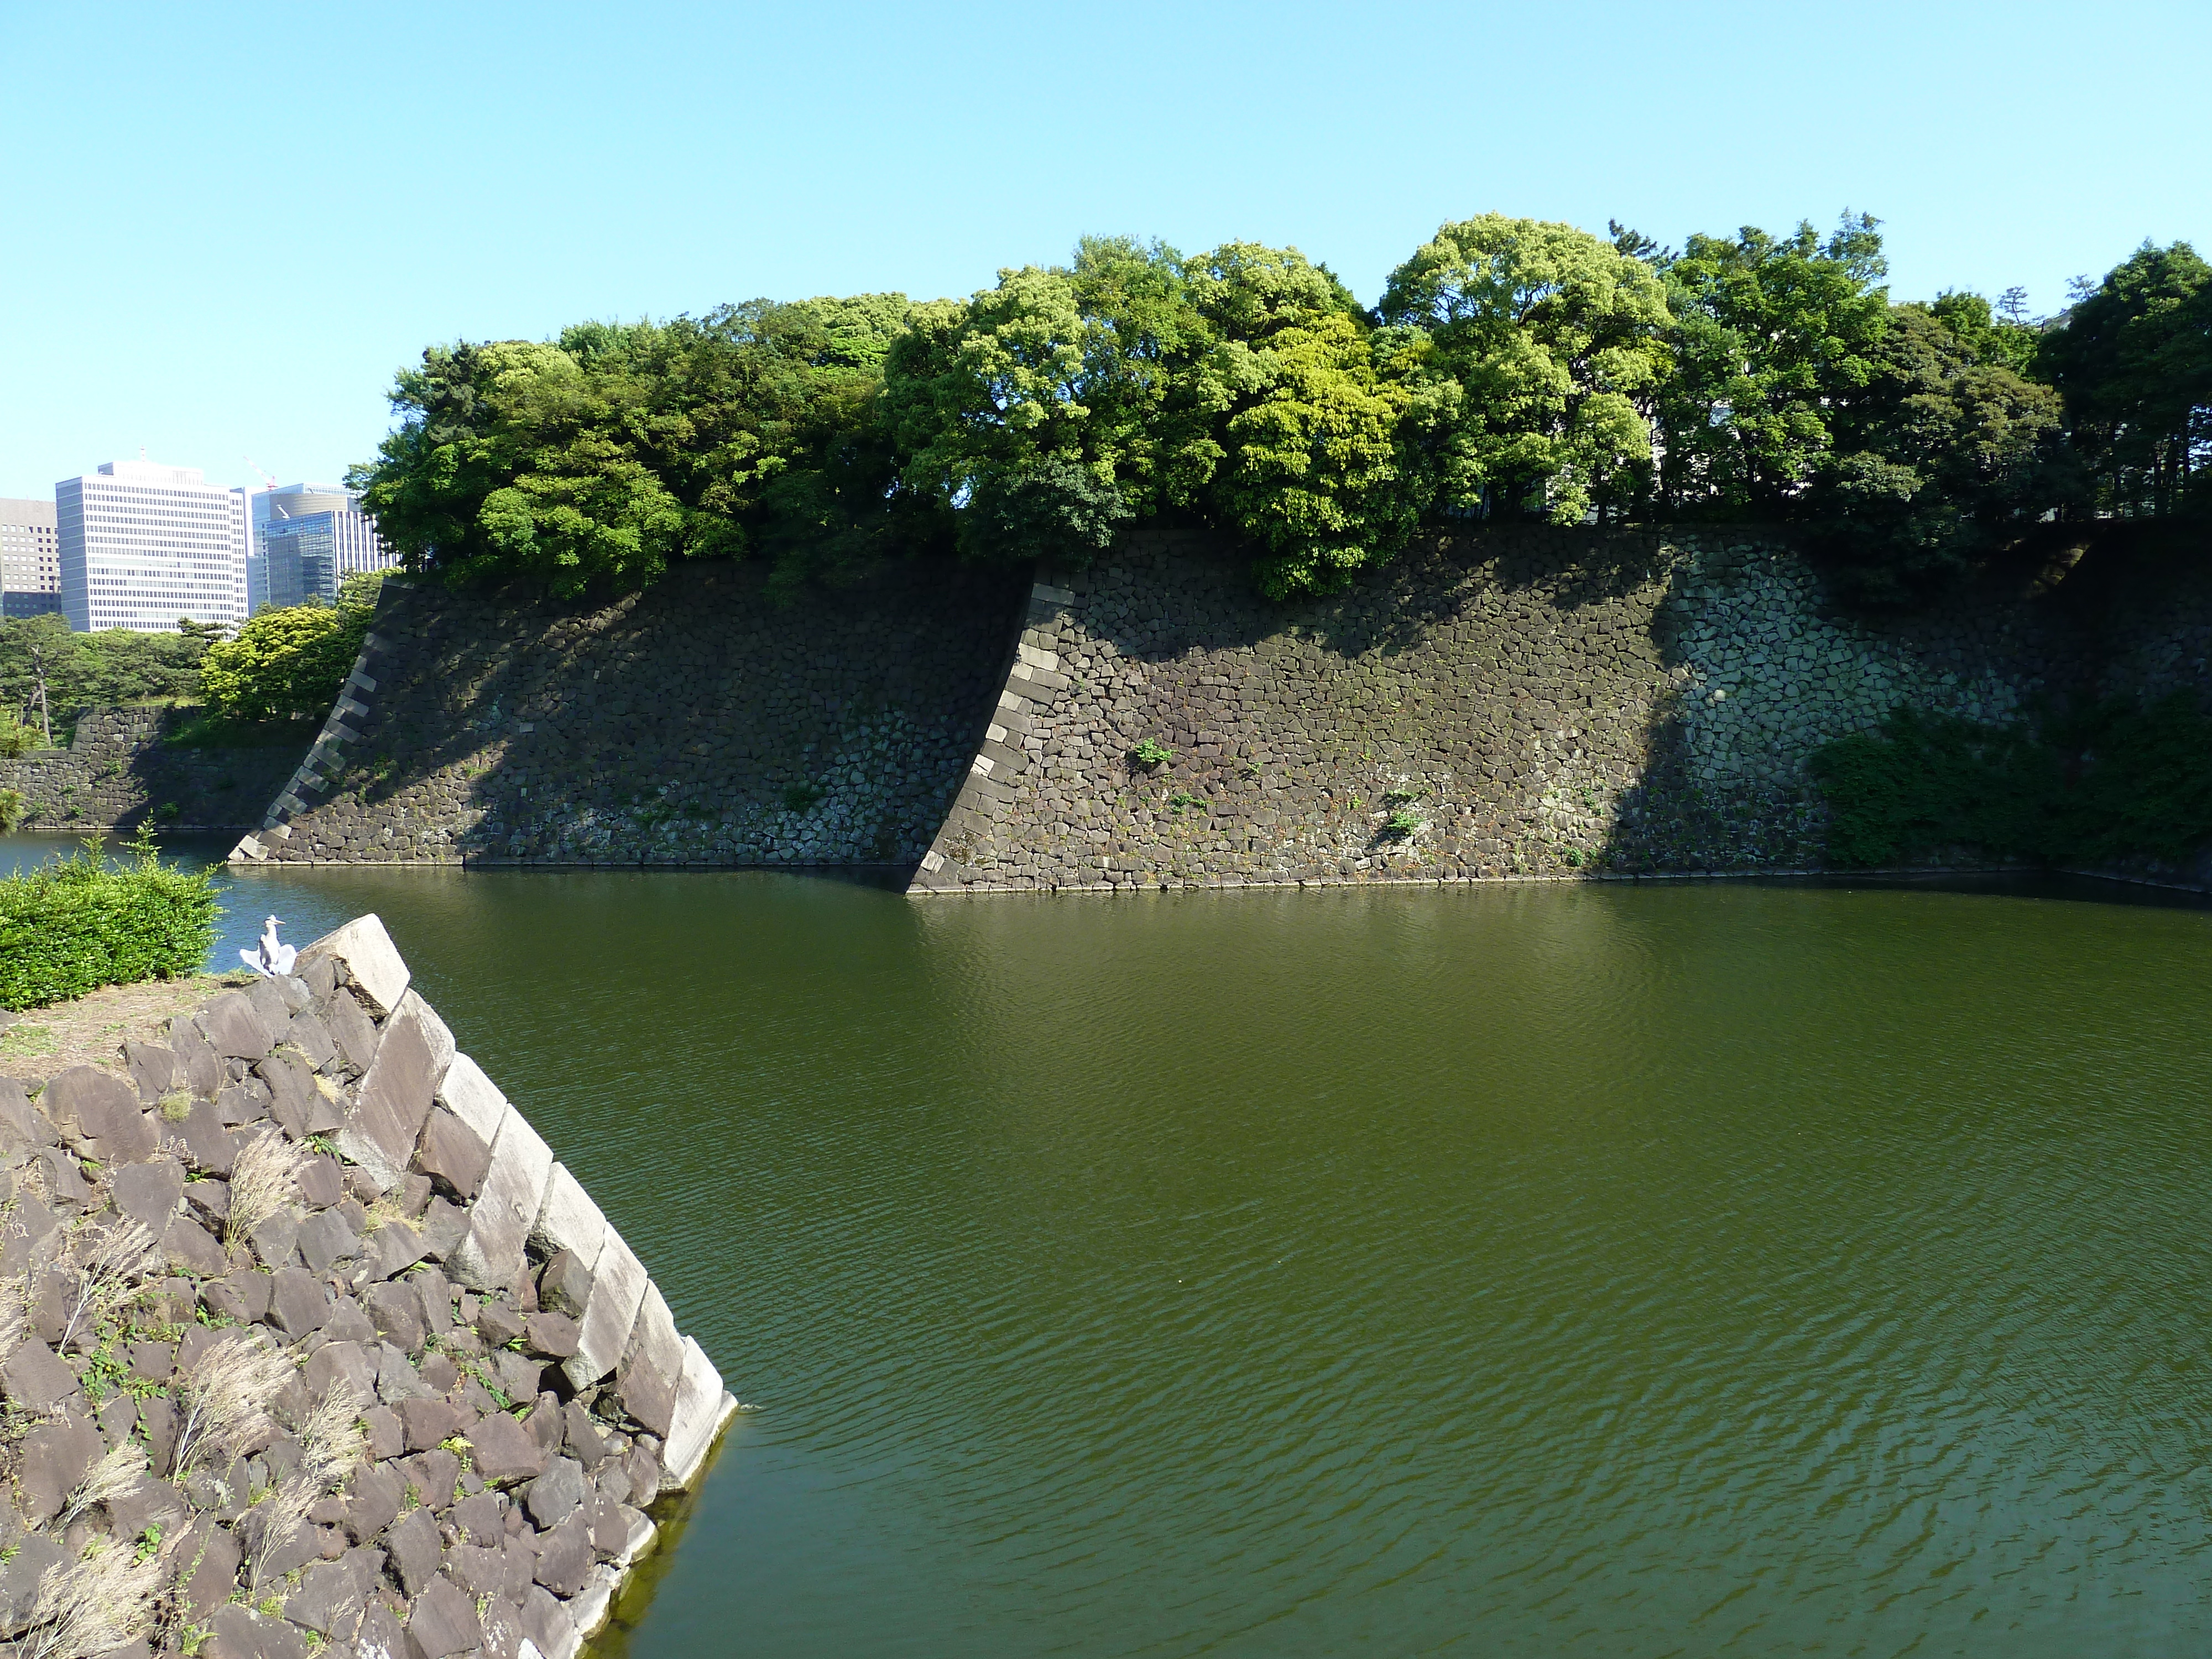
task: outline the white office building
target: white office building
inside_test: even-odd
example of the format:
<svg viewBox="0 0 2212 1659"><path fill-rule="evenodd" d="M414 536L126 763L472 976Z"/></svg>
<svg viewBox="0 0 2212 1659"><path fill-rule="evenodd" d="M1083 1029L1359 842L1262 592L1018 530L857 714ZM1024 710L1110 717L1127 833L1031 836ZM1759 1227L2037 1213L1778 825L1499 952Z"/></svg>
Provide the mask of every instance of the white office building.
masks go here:
<svg viewBox="0 0 2212 1659"><path fill-rule="evenodd" d="M234 624L246 617L246 497L244 491L206 483L201 469L166 465L142 460L104 463L95 473L59 481L55 487L62 609L72 629L85 631L118 628L143 631L172 631L180 618Z"/></svg>
<svg viewBox="0 0 2212 1659"><path fill-rule="evenodd" d="M335 600L340 583L349 574L392 568L398 561L377 535L374 521L360 510L358 495L336 484L298 483L256 493L252 499L253 538L248 583L250 610Z"/></svg>
<svg viewBox="0 0 2212 1659"><path fill-rule="evenodd" d="M13 618L59 611L59 561L56 507L52 501L0 497L0 617Z"/></svg>

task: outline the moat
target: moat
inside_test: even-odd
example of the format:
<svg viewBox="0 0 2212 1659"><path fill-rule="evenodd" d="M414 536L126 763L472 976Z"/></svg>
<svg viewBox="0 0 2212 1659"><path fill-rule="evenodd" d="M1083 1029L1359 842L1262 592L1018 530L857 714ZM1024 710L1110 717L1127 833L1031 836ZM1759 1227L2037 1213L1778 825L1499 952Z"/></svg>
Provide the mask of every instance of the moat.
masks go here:
<svg viewBox="0 0 2212 1659"><path fill-rule="evenodd" d="M300 942L364 909L380 913L430 999L650 1262L674 1310L749 1405L673 1549L620 1609L635 1655L1532 1655L2181 1652L2212 1631L2212 1396L2202 1290L2212 1265L2212 908L2090 882L1912 887L1685 883L918 902L856 882L775 874L345 870L252 870L232 878L218 966L274 911Z"/></svg>

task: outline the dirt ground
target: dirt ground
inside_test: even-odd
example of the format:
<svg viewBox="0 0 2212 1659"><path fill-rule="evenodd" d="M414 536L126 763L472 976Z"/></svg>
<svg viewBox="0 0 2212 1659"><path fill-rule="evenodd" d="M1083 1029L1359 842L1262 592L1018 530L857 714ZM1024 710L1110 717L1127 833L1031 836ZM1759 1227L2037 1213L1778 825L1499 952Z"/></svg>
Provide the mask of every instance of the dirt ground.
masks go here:
<svg viewBox="0 0 2212 1659"><path fill-rule="evenodd" d="M16 1077L38 1085L71 1066L90 1063L127 1076L120 1057L124 1041L159 1042L162 1025L174 1014L197 1008L225 986L247 982L250 977L242 972L222 976L202 975L105 988L76 1000L15 1014L0 1012L0 1075Z"/></svg>

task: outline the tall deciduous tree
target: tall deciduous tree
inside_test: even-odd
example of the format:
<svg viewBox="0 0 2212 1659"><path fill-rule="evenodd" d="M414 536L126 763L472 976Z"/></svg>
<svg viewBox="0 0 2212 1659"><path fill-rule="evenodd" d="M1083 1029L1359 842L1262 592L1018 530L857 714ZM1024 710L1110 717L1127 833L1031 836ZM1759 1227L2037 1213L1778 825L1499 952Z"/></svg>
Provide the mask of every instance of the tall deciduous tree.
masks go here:
<svg viewBox="0 0 2212 1659"><path fill-rule="evenodd" d="M1378 311L1385 322L1421 329L1433 343L1427 372L1452 387L1439 479L1445 506L1462 511L1534 501L1553 523L1575 523L1597 504L1617 512L1630 507L1648 478L1652 452L1648 413L1669 368L1668 316L1662 284L1645 264L1613 244L1570 226L1493 215L1445 226L1391 276Z"/></svg>
<svg viewBox="0 0 2212 1659"><path fill-rule="evenodd" d="M1887 308L1878 222L1869 216L1849 216L1823 241L1808 222L1784 238L1747 226L1733 239L1692 235L1682 254L1662 266L1674 330L1676 368L1661 399L1662 441L1660 488L1673 509L1785 517L1834 448L1831 411L1865 386L1876 371L1872 351L1884 333Z"/></svg>
<svg viewBox="0 0 2212 1659"><path fill-rule="evenodd" d="M2062 414L2057 393L1988 358L1998 355L1968 311L1966 332L1955 328L1939 305L1893 307L1881 338L1869 348L1867 383L1829 411L1835 450L1820 466L1804 503L1815 536L1837 556L1837 574L1853 598L1894 606L1925 597L1966 575L1978 561L2065 495L2068 480L2057 447Z"/></svg>

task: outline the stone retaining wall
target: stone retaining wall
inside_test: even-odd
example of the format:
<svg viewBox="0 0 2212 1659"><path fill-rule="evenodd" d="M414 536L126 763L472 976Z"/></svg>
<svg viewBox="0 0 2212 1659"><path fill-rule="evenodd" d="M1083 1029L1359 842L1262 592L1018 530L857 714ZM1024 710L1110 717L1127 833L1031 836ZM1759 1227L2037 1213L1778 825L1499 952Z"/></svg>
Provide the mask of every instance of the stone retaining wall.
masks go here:
<svg viewBox="0 0 2212 1659"><path fill-rule="evenodd" d="M915 877L915 892L1473 878L1814 867L1820 859L1822 814L1803 762L1824 741L1872 726L1898 702L2001 720L2045 692L2204 686L2212 610L2203 578L2161 589L2158 604L2086 606L2059 594L1978 592L1893 625L1839 617L1825 603L1814 570L1784 540L1762 534L1665 535L1534 529L1486 531L1410 555L1334 599L1277 607L1255 596L1243 567L1187 541L1147 537L1096 568L1038 580L993 723L951 812ZM1134 752L1149 741L1174 757L1149 765Z"/></svg>
<svg viewBox="0 0 2212 1659"><path fill-rule="evenodd" d="M307 862L913 866L930 842L971 755L1023 584L1005 573L917 566L849 592L811 592L785 606L768 594L763 568L711 562L678 567L648 591L593 608L389 581L359 665L313 751L234 858Z"/></svg>
<svg viewBox="0 0 2212 1659"><path fill-rule="evenodd" d="M149 817L162 830L236 830L258 823L267 802L297 763L297 748L191 748L164 740L173 711L155 705L94 708L80 716L69 747L0 762L0 788L17 789L27 798L24 828L52 831L134 826Z"/></svg>
<svg viewBox="0 0 2212 1659"><path fill-rule="evenodd" d="M295 976L259 981L173 1022L162 1045L130 1043L114 1066L76 1066L49 1079L0 1078L0 1641L57 1638L73 1653L197 1652L203 1659L570 1658L605 1624L624 1575L657 1535L647 1507L695 1484L737 1406L623 1237L419 995L379 921L364 916L301 952Z"/></svg>

